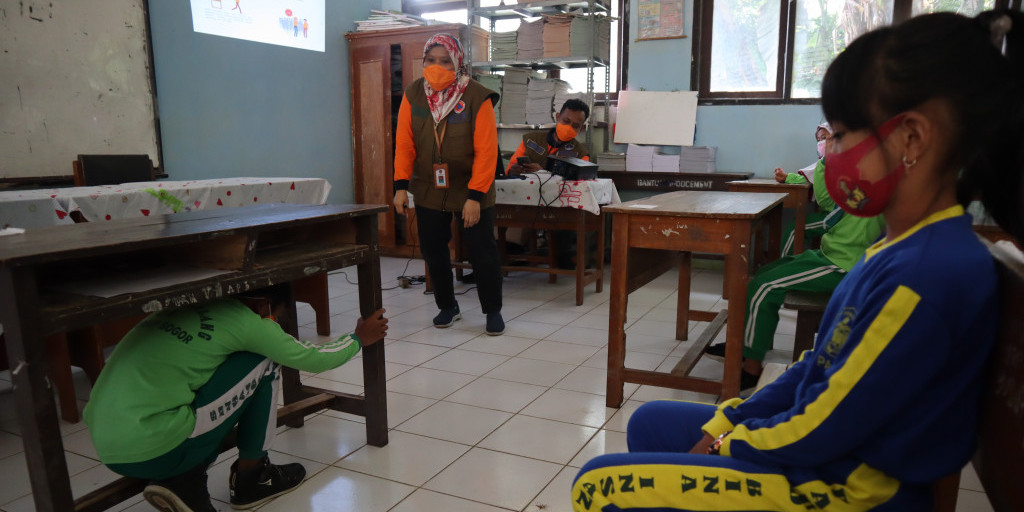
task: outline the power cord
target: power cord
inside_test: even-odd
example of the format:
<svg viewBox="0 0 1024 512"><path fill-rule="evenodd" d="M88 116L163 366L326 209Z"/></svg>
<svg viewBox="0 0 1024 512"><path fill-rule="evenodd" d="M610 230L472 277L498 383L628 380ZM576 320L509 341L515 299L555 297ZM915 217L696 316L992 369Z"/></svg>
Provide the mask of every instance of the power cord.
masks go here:
<svg viewBox="0 0 1024 512"><path fill-rule="evenodd" d="M400 276L397 276L397 284L394 286L380 289L383 291L392 290L398 288L408 288L414 285L425 284L425 276L412 276L406 275L406 272L413 259L410 258L407 262ZM339 274L343 275L347 283L353 285L357 285L358 283L352 281L344 270L338 270L329 272L329 275L335 274Z"/></svg>

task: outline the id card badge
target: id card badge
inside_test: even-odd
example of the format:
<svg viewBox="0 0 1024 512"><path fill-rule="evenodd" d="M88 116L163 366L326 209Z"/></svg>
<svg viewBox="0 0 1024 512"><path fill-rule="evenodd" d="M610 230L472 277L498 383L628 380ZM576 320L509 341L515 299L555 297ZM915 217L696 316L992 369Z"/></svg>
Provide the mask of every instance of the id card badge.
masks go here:
<svg viewBox="0 0 1024 512"><path fill-rule="evenodd" d="M433 165L435 185L435 188L444 189L449 188L448 171L448 163L435 163Z"/></svg>

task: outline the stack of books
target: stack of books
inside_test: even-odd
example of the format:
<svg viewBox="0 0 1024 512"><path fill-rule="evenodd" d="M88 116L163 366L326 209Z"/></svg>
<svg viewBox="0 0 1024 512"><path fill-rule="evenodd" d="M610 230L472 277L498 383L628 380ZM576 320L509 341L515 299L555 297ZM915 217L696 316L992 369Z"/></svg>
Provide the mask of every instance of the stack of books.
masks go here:
<svg viewBox="0 0 1024 512"><path fill-rule="evenodd" d="M552 112L552 104L555 92L557 79L531 78L528 87L528 94L526 106L526 120L527 124L540 125L553 123Z"/></svg>
<svg viewBox="0 0 1024 512"><path fill-rule="evenodd" d="M610 60L611 20L608 16L594 16L593 20L596 25L592 31L591 24L591 18L587 16L576 16L571 20L570 37L570 56L587 58L592 55L607 62ZM596 34L597 40L596 51L592 49L592 39Z"/></svg>
<svg viewBox="0 0 1024 512"><path fill-rule="evenodd" d="M711 146L682 146L681 151L678 170L679 172L702 173L716 172L716 157L717 147Z"/></svg>
<svg viewBox="0 0 1024 512"><path fill-rule="evenodd" d="M597 155L597 163L600 171L619 172L626 170L626 153L603 152Z"/></svg>
<svg viewBox="0 0 1024 512"><path fill-rule="evenodd" d="M355 21L358 32L382 30L400 29L415 26L425 25L426 21L418 16L389 11L372 10L368 20L359 20Z"/></svg>
<svg viewBox="0 0 1024 512"><path fill-rule="evenodd" d="M521 20L518 30L517 38L518 60L530 60L544 57L543 35L544 23L544 18L540 18L532 22Z"/></svg>
<svg viewBox="0 0 1024 512"><path fill-rule="evenodd" d="M570 14L544 15L543 34L543 56L546 58L554 58L569 57L571 53L570 48L570 31L575 15Z"/></svg>
<svg viewBox="0 0 1024 512"><path fill-rule="evenodd" d="M629 144L627 148L626 159L626 170L632 172L651 172L653 168L653 162L656 151L656 146L648 146L633 144Z"/></svg>
<svg viewBox="0 0 1024 512"><path fill-rule="evenodd" d="M586 102L585 95L584 93L576 92L571 92L571 86L565 81L560 80L556 82L553 101L552 104L552 112L553 116L557 116L560 112L565 102L571 99L577 99Z"/></svg>
<svg viewBox="0 0 1024 512"><path fill-rule="evenodd" d="M651 172L657 172L674 173L679 172L680 164L680 155L676 154L665 154L657 152L653 155Z"/></svg>
<svg viewBox="0 0 1024 512"><path fill-rule="evenodd" d="M526 124L526 109L528 94L528 86L532 72L525 69L510 68L505 70L502 82L502 97L499 116L503 124Z"/></svg>
<svg viewBox="0 0 1024 512"><path fill-rule="evenodd" d="M491 56L491 61L513 61L517 59L518 50L517 47L517 34L516 30L511 32L494 32L490 34Z"/></svg>

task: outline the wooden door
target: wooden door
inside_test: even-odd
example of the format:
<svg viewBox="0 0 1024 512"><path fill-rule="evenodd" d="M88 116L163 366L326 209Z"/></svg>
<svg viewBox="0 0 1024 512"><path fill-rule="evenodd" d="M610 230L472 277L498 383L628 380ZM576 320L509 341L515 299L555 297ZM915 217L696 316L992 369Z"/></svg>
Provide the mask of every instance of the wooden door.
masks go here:
<svg viewBox="0 0 1024 512"><path fill-rule="evenodd" d="M350 53L351 90L353 115L352 121L355 199L357 203L391 205L393 198L393 157L391 117L391 105L390 46L386 44L353 47ZM387 213L382 213L378 223L380 246L389 247L396 245L394 211L390 209Z"/></svg>

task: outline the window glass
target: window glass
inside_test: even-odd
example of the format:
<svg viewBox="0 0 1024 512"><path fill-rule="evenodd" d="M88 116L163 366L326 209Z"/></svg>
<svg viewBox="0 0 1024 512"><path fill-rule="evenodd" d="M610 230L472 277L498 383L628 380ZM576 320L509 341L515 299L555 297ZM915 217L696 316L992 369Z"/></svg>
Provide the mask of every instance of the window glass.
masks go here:
<svg viewBox="0 0 1024 512"><path fill-rule="evenodd" d="M711 50L710 92L774 91L776 87L780 25L781 0L715 0L714 5Z"/></svg>
<svg viewBox="0 0 1024 512"><path fill-rule="evenodd" d="M963 15L972 17L985 10L990 10L994 8L995 4L995 0L913 0L912 7L912 15L936 12L955 12Z"/></svg>
<svg viewBox="0 0 1024 512"><path fill-rule="evenodd" d="M820 98L821 83L828 65L847 45L863 33L891 23L893 10L893 0L807 0L797 2L796 24L793 63L792 98Z"/></svg>

